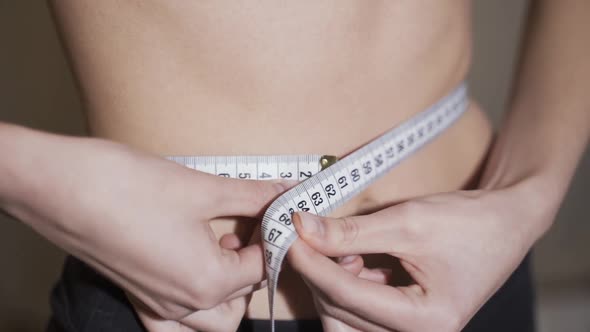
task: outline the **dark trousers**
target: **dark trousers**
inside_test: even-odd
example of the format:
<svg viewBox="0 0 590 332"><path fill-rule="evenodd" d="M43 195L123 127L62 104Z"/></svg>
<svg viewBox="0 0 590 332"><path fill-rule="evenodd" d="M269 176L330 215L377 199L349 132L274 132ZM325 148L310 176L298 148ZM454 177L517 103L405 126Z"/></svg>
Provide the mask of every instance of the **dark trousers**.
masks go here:
<svg viewBox="0 0 590 332"><path fill-rule="evenodd" d="M52 316L48 326L47 332L104 332L108 331L135 332L146 331L137 317L122 290L82 262L73 257L67 257L61 278L57 283L51 295ZM481 309L465 328L465 332L531 332L535 330L534 317L534 295L531 279L529 257L527 257L503 286ZM317 320L302 320L298 321L278 321L277 332L307 332L322 331L321 323ZM244 320L238 329L239 332L247 332L270 331L268 321Z"/></svg>

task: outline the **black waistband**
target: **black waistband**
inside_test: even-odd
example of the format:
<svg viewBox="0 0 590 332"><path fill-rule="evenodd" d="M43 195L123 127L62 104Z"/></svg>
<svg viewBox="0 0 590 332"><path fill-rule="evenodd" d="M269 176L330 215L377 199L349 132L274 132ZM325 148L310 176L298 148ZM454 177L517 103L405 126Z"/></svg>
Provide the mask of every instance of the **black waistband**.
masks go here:
<svg viewBox="0 0 590 332"><path fill-rule="evenodd" d="M310 319L306 320L275 320L275 330L282 332L299 332L303 331L308 332L319 332L323 331L320 320L316 319ZM271 332L270 320L257 320L243 319L237 331L238 332Z"/></svg>
<svg viewBox="0 0 590 332"><path fill-rule="evenodd" d="M77 259L69 256L60 280L55 287L51 297L52 315L47 332L96 332L109 331L146 332L122 290L98 273ZM463 332L529 332L534 331L533 292L528 257L502 287L482 308ZM277 332L308 332L323 331L319 320L296 320L294 321L276 321ZM270 332L270 324L268 320L243 320L237 332Z"/></svg>

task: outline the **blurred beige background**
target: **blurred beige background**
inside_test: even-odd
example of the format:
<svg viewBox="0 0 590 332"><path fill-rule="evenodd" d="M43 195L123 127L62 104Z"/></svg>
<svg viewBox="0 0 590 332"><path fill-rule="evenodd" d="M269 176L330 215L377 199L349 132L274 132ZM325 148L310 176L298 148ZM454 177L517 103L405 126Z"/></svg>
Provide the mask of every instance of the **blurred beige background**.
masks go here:
<svg viewBox="0 0 590 332"><path fill-rule="evenodd" d="M76 135L84 133L84 121L74 83L45 3L37 0L0 0L0 121L17 123L49 131ZM537 246L535 260L535 270L539 291L539 317L541 331L590 331L590 223L589 197L590 193L590 154L586 153L555 226ZM15 221L0 214L0 331L41 331L48 314L47 295L60 269L63 253L27 228ZM475 62L470 77L472 91L497 123L504 109L527 3L523 0L501 0L495 1L475 0Z"/></svg>

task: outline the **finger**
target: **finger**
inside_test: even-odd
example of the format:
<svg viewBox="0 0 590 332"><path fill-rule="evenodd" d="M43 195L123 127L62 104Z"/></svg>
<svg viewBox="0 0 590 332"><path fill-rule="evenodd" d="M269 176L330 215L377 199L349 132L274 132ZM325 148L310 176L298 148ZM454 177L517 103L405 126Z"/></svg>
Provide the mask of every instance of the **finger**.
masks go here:
<svg viewBox="0 0 590 332"><path fill-rule="evenodd" d="M226 301L210 309L196 311L176 320L166 319L159 316L141 302L134 297L128 294L128 298L143 325L147 331L154 332L190 332L197 331L220 332L231 332L235 331L239 324L251 299L251 295L249 294Z"/></svg>
<svg viewBox="0 0 590 332"><path fill-rule="evenodd" d="M382 284L386 285L390 282L392 273L392 269L382 268L376 268L372 269L364 267L364 263L362 257L358 255L348 256L342 257L337 260L338 265L349 272L363 279Z"/></svg>
<svg viewBox="0 0 590 332"><path fill-rule="evenodd" d="M316 300L316 304L322 307L321 312L329 312L332 316L325 314L321 315L322 322L325 332L379 331L391 331L375 324L362 319L355 315L345 311L321 300ZM363 261L362 256L358 255L339 257L336 261L342 268L356 275L360 278L384 285L389 284L392 273L392 269L380 268L370 269L363 266ZM321 292L312 286L306 281L317 298ZM343 322L344 319L352 325Z"/></svg>
<svg viewBox="0 0 590 332"><path fill-rule="evenodd" d="M384 326L396 329L406 328L403 323L410 321L415 317L420 298L413 292L407 292L402 288L396 288L361 279L337 265L328 258L309 247L304 241L296 240L288 253L289 261L294 269L298 272L312 285L316 288L332 303L345 310Z"/></svg>
<svg viewBox="0 0 590 332"><path fill-rule="evenodd" d="M331 315L323 315L322 319L322 323L326 332L351 332L355 331L372 332L392 332L393 330L389 328L381 326L362 317L360 317L352 313L336 307L330 307L329 311Z"/></svg>
<svg viewBox="0 0 590 332"><path fill-rule="evenodd" d="M220 240L220 244L223 249L228 249L234 251L225 253L233 258L228 259L227 264L235 264L236 260L240 260L240 254L247 256L251 254L247 252L240 252L239 249L244 249L244 241L235 234L229 233L223 235ZM263 279L261 282L257 282L253 284L247 285L227 296L225 301L231 300L248 295L256 291L267 287L267 280ZM261 253L260 232L260 226L257 226L249 242L254 252L254 256L257 256L257 250ZM255 273L252 278L257 279L260 275ZM258 258L254 257L255 261L251 264L257 264ZM234 265L233 269L240 269L240 267ZM264 269L262 269L263 277L265 276ZM237 252L237 257L233 254Z"/></svg>
<svg viewBox="0 0 590 332"><path fill-rule="evenodd" d="M389 332L391 331L359 317L354 314L338 308L324 300L322 292L311 284L304 278L304 280L314 295L314 302L316 307L319 311L324 331L329 332L385 331ZM363 277L368 280L374 278L369 269L362 267L362 256L355 255L343 257L338 259L340 266L352 273ZM348 322L354 325L345 324L344 319Z"/></svg>
<svg viewBox="0 0 590 332"><path fill-rule="evenodd" d="M241 180L222 178L216 178L213 184L215 186L214 190L211 194L214 206L211 207L214 214L212 217L237 216L256 217L261 215L269 204L282 193L289 189L289 185L280 181L265 181Z"/></svg>
<svg viewBox="0 0 590 332"><path fill-rule="evenodd" d="M248 286L245 287L229 295L224 301L228 301L245 296L246 296L256 291L267 287L268 283L269 282L265 279L259 283Z"/></svg>
<svg viewBox="0 0 590 332"><path fill-rule="evenodd" d="M314 295L314 301L316 308L318 308L323 327L326 332L350 332L354 331L375 332L391 332L394 330L379 325L365 318L343 309L331 303L324 298L322 292L310 285L311 290Z"/></svg>
<svg viewBox="0 0 590 332"><path fill-rule="evenodd" d="M359 254L382 253L391 253L403 241L401 223L394 220L391 213L377 213L365 216L354 216L337 219L317 216L309 213L298 212L293 217L295 228L302 239L315 249L328 256L341 256Z"/></svg>
<svg viewBox="0 0 590 332"><path fill-rule="evenodd" d="M143 325L147 331L154 332L191 332L194 330L189 327L172 320L168 320L160 317L133 296L127 296L129 301L132 305L138 317Z"/></svg>
<svg viewBox="0 0 590 332"><path fill-rule="evenodd" d="M228 233L221 236L219 243L222 248L232 250L237 250L244 246L241 240L237 235L232 233Z"/></svg>
<svg viewBox="0 0 590 332"><path fill-rule="evenodd" d="M391 280L392 274L392 270L384 268L377 268L373 269L363 268L358 275L358 277L372 282L384 285L389 285Z"/></svg>
<svg viewBox="0 0 590 332"><path fill-rule="evenodd" d="M322 315L321 318L323 330L326 332L362 332L362 331L352 327L345 323L333 317L325 315Z"/></svg>
<svg viewBox="0 0 590 332"><path fill-rule="evenodd" d="M360 258L362 260L363 260L361 255L349 255L345 256L337 257L336 262L341 265L345 265L355 261ZM364 261L363 262L364 264Z"/></svg>
<svg viewBox="0 0 590 332"><path fill-rule="evenodd" d="M219 332L233 332L237 330L241 320L245 313L247 307L250 301L250 296L247 296L234 299L220 304L210 309L198 311L182 319L180 323L190 327L196 331Z"/></svg>
<svg viewBox="0 0 590 332"><path fill-rule="evenodd" d="M359 278L385 285L389 284L391 279L392 271L391 269L379 268L373 269L365 268L361 264L360 269L356 261L348 264L338 263L342 268L358 276Z"/></svg>
<svg viewBox="0 0 590 332"><path fill-rule="evenodd" d="M161 318L154 316L149 315L144 312L140 310L136 310L137 314L146 330L152 332L193 332L193 329L178 322Z"/></svg>
<svg viewBox="0 0 590 332"><path fill-rule="evenodd" d="M364 267L364 261L361 255L350 255L350 256L346 256L338 258L336 261L341 267L353 274L358 276L362 271Z"/></svg>
<svg viewBox="0 0 590 332"><path fill-rule="evenodd" d="M226 282L223 286L232 293L236 292L242 289L259 283L263 281L265 276L263 251L261 243L246 246L236 251L222 249L222 268L229 277L225 280Z"/></svg>

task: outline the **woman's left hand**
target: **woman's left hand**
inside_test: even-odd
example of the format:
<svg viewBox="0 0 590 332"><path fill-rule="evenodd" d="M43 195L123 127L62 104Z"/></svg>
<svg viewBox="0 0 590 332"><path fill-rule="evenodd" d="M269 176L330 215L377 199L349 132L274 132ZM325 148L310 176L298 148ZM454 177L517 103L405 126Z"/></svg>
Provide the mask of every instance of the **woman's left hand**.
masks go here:
<svg viewBox="0 0 590 332"><path fill-rule="evenodd" d="M546 221L554 216L538 206L530 190L514 186L500 190L476 190L434 195L405 202L366 216L357 216L338 219L323 218L301 213L294 217L295 226L301 238L295 242L288 254L289 263L301 274L316 296L316 303L326 331L459 331L495 291L501 286L522 260L539 235L536 231ZM388 286L389 276L386 271L366 268L359 254L385 253L398 258L416 284L403 287ZM325 256L338 257L348 256L337 263Z"/></svg>

